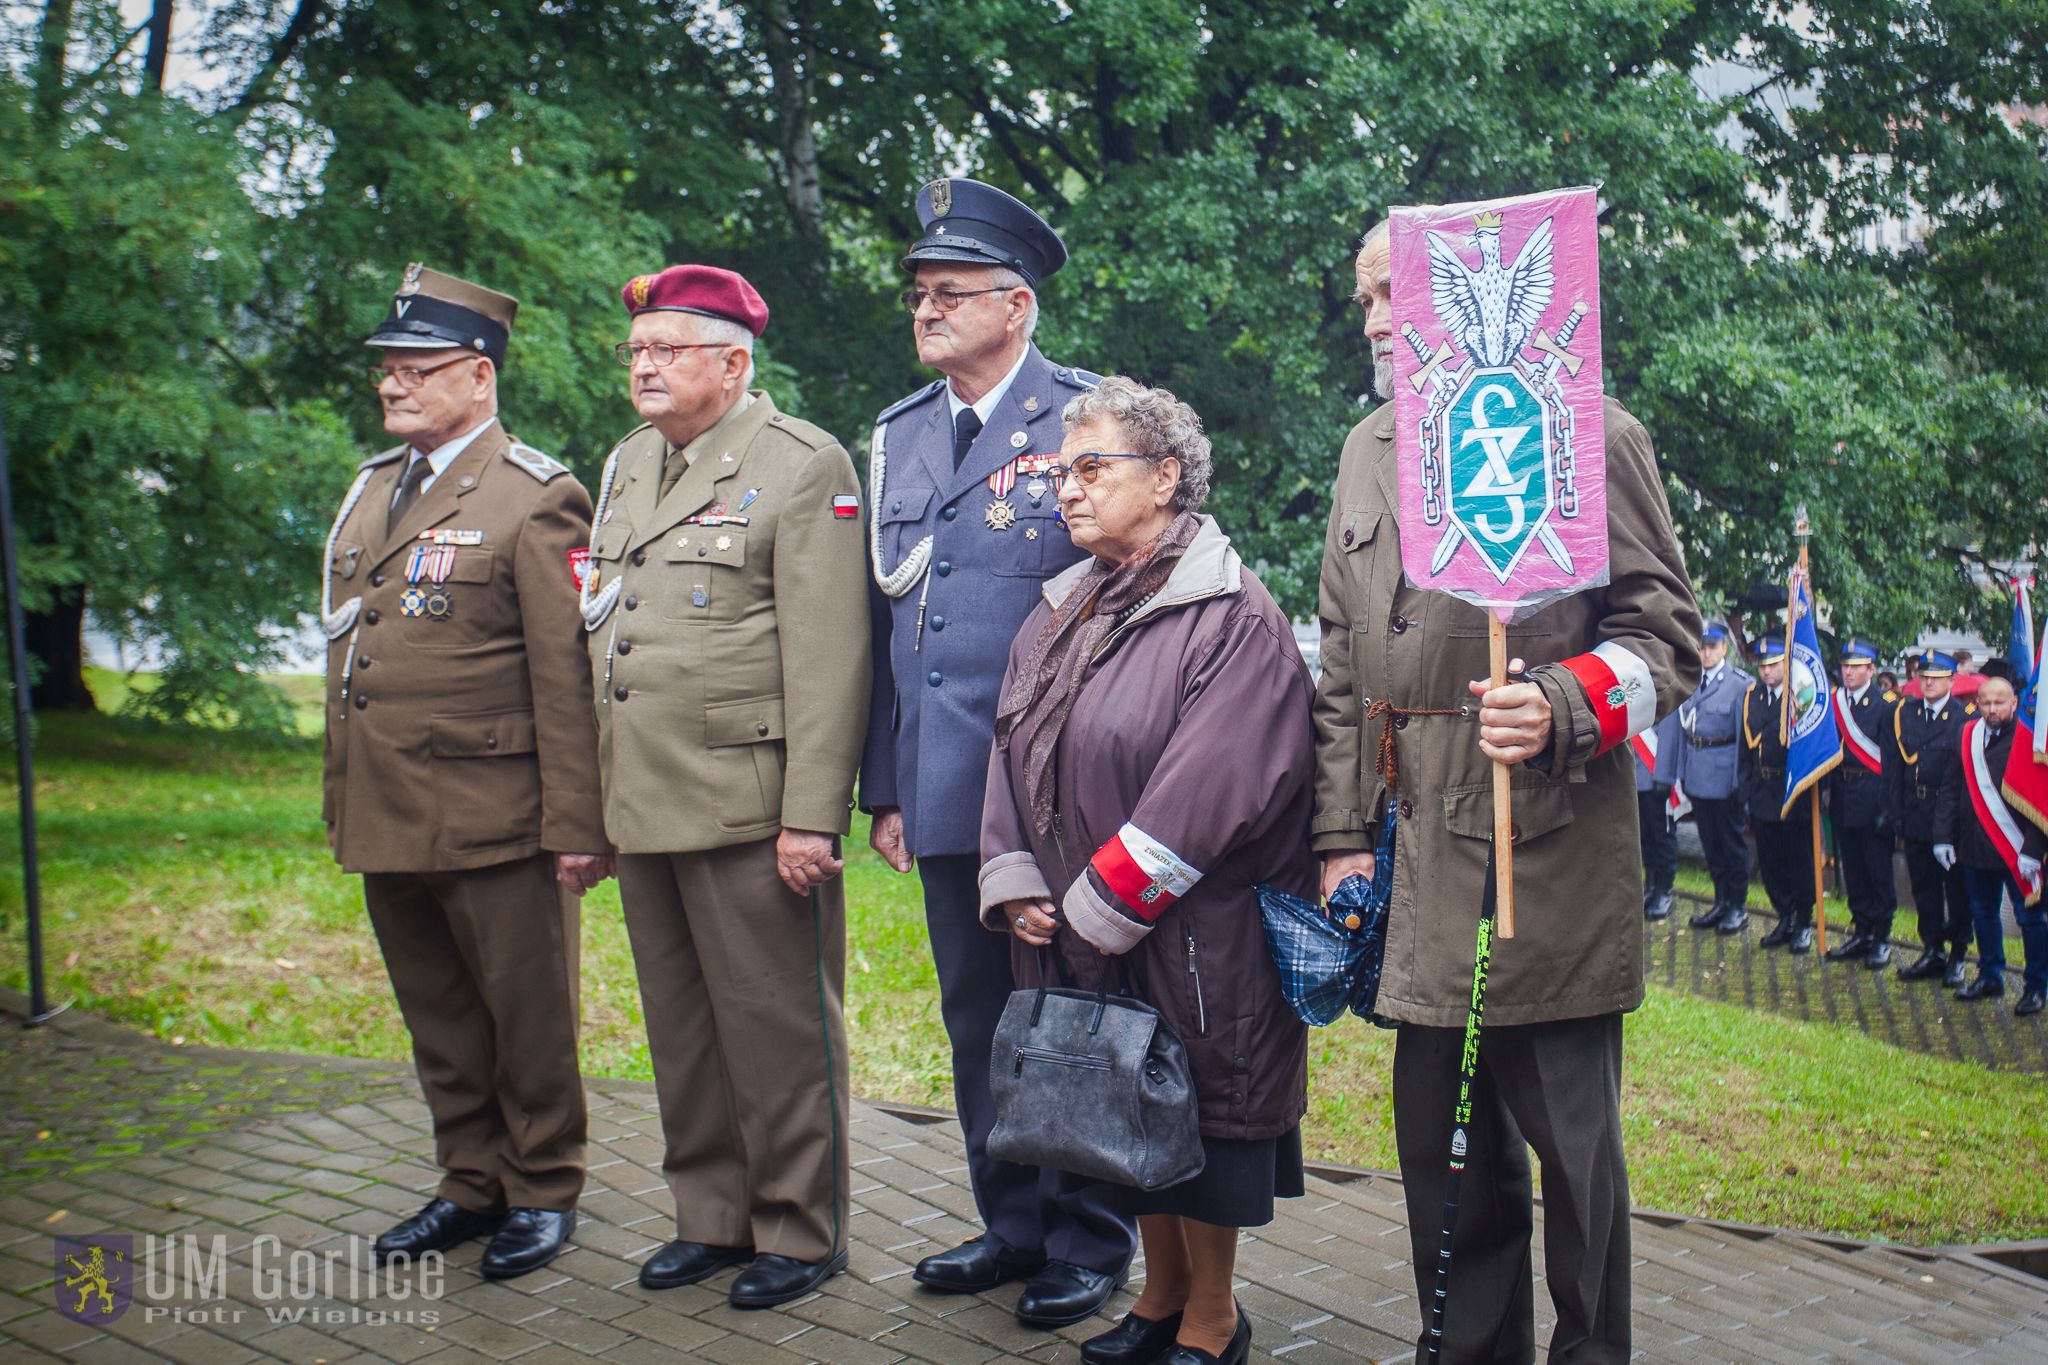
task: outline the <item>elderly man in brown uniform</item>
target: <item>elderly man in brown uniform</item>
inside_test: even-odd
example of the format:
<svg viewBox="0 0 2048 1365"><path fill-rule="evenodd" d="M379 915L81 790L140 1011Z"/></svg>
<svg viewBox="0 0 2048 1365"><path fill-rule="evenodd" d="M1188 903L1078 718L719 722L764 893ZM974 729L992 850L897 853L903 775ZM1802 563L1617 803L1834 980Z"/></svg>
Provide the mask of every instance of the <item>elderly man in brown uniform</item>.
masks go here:
<svg viewBox="0 0 2048 1365"><path fill-rule="evenodd" d="M390 433L406 443L363 462L330 534L322 606L328 646L323 816L337 860L363 877L366 902L412 1042L445 1174L430 1204L376 1240L377 1256L418 1255L494 1231L480 1268L490 1278L510 1278L549 1262L567 1241L584 1178L585 1109L578 1064L579 895L610 872L599 809L596 735L587 704L571 556L588 541L589 495L563 465L508 436L496 417L496 387L517 303L512 298L412 265L371 345L385 352L375 380Z"/></svg>
<svg viewBox="0 0 2048 1365"><path fill-rule="evenodd" d="M836 838L847 831L869 695L869 630L859 489L849 456L825 431L779 411L767 393L746 387L769 311L750 283L729 270L682 264L625 285L631 339L618 346L644 426L627 435L607 460L582 601L599 722L606 830L619 850L621 894L641 987L666 1144L663 1168L677 1203L677 1238L642 1264L640 1283L656 1290L701 1281L726 1266L751 1261L728 1291L735 1307L764 1308L800 1297L847 1265L849 1097L843 1016L844 896Z"/></svg>
<svg viewBox="0 0 2048 1365"><path fill-rule="evenodd" d="M1405 1184L1419 1303L1429 1305L1434 1288L1446 1168L1491 822L1491 763L1513 762L1517 936L1494 949L1473 1103L1474 1140L1453 1247L1445 1361L1529 1361L1534 1355L1529 1146L1543 1163L1547 1277L1557 1311L1550 1360L1625 1361L1630 1357L1628 1195L1618 1110L1623 1014L1643 1000L1638 833L1627 734L1654 709L1613 705L1609 693L1654 691L1656 716L1671 711L1698 683L1700 621L1648 438L1638 421L1610 399L1605 411L1610 583L1550 605L1511 631L1512 646L1527 657L1526 680L1488 689L1487 616L1475 606L1407 586L1400 557L1393 404L1385 404L1350 432L1336 483L1321 581L1322 675L1317 688L1318 774L1313 846L1323 855L1325 894L1353 871L1371 872L1373 843L1390 801L1397 816L1397 858L1377 1014L1399 1025L1393 1076L1398 1151ZM1368 236L1355 262L1377 390L1390 393L1392 332L1388 240L1383 226ZM1397 766L1378 764L1382 725L1392 727Z"/></svg>

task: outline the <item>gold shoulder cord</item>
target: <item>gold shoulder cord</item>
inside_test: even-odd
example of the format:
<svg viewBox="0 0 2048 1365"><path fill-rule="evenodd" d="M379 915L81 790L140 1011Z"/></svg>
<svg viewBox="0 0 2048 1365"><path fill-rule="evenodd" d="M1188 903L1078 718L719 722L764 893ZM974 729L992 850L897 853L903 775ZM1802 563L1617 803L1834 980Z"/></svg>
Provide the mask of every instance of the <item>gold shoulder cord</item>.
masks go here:
<svg viewBox="0 0 2048 1365"><path fill-rule="evenodd" d="M1902 728L1902 718L1907 706L1902 702L1894 711L1893 725L1896 744L1901 755L1907 765L1912 766L1917 764L1918 753L1909 753L1904 746Z"/></svg>
<svg viewBox="0 0 2048 1365"><path fill-rule="evenodd" d="M1745 691L1742 718L1745 748L1761 751L1761 740L1751 728L1750 717L1750 702L1758 687L1758 683L1752 680Z"/></svg>

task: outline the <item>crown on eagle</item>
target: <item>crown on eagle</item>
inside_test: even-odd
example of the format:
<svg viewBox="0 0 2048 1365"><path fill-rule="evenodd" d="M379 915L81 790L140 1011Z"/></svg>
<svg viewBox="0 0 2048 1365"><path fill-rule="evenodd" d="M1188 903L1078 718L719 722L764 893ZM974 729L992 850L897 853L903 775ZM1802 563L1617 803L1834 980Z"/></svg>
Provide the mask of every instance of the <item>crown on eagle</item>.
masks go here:
<svg viewBox="0 0 2048 1365"><path fill-rule="evenodd" d="M1490 211L1476 214L1473 220L1473 229L1498 228L1502 225L1502 213Z"/></svg>

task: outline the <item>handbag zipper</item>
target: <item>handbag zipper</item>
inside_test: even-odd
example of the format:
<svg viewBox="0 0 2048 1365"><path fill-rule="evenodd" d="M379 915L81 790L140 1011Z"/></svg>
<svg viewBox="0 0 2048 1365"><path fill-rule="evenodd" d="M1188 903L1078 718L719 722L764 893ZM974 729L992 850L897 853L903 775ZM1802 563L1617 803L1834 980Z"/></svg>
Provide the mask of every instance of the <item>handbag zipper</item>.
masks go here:
<svg viewBox="0 0 2048 1365"><path fill-rule="evenodd" d="M1197 945L1191 931L1183 931L1186 947L1187 970L1193 986L1197 1017L1197 1036L1207 1036L1206 1009L1197 964Z"/></svg>
<svg viewBox="0 0 2048 1365"><path fill-rule="evenodd" d="M1025 1046L1020 1046L1015 1049L1013 1074L1020 1075L1026 1059L1091 1069L1110 1070L1113 1064L1106 1058L1057 1050Z"/></svg>

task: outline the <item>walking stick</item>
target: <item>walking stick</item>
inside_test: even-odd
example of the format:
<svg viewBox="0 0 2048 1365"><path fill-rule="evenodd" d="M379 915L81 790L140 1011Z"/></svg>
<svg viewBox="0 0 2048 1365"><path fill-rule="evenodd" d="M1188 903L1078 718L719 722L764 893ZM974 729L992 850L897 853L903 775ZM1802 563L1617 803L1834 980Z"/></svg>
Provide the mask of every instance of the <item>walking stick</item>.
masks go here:
<svg viewBox="0 0 2048 1365"><path fill-rule="evenodd" d="M1470 1146L1469 1128L1486 984L1494 936L1497 888L1495 853L1503 846L1497 843L1491 846L1485 873L1476 943L1473 981L1459 1065L1459 1087L1450 1147L1437 1274L1428 1329L1427 1360L1440 1361L1454 1233L1459 1213L1460 1188Z"/></svg>

